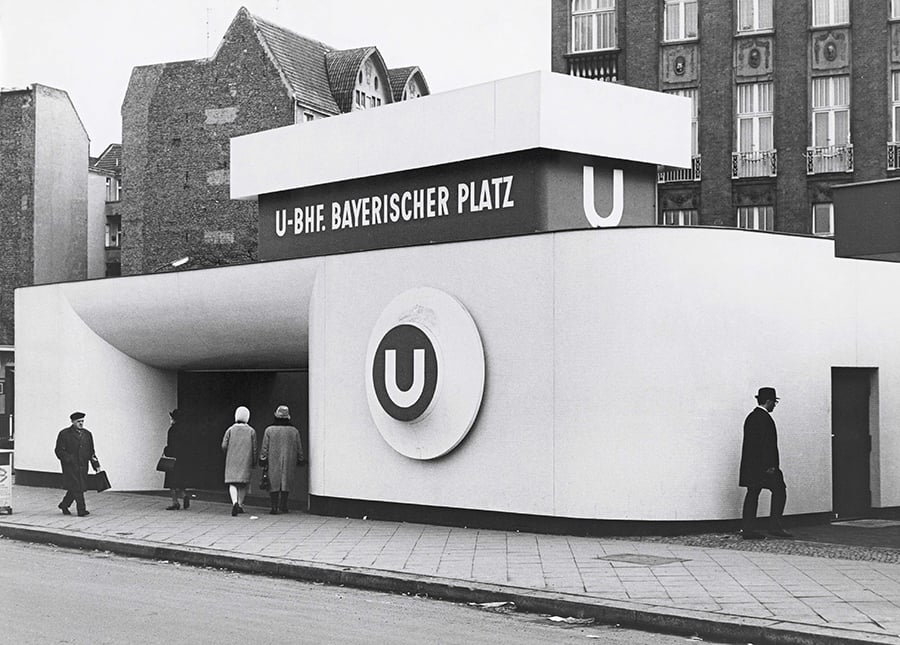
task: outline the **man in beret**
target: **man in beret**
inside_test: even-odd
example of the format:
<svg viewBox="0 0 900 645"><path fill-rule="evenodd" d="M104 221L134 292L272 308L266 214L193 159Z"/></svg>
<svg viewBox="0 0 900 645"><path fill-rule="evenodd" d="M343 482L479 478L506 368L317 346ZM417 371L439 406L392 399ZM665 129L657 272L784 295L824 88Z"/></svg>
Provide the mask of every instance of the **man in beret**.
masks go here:
<svg viewBox="0 0 900 645"><path fill-rule="evenodd" d="M769 525L769 535L780 538L789 538L794 537L781 527L781 520L786 501L786 487L782 471L780 469L776 426L771 414L779 400L774 387L761 387L756 397L758 405L747 417L744 423L739 485L747 488L742 515L742 539L753 540L765 539L765 535L755 530L758 499L763 488L771 491L771 505Z"/></svg>
<svg viewBox="0 0 900 645"><path fill-rule="evenodd" d="M71 425L61 430L58 435L55 449L55 453L61 463L63 478L63 486L66 490L66 494L58 506L64 515L71 515L69 508L74 500L79 518L90 514L85 505L84 493L88 484L88 462L92 465L95 472L100 471L100 464L95 454L92 435L84 426L85 412L74 412L70 415Z"/></svg>

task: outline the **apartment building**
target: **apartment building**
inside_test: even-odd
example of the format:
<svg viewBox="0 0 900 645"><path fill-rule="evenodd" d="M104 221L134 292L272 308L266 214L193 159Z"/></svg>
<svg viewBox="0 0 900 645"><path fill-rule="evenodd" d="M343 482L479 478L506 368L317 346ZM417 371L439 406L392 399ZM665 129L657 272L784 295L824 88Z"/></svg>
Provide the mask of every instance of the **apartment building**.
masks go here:
<svg viewBox="0 0 900 645"><path fill-rule="evenodd" d="M375 46L339 50L253 15L243 8L238 11L215 53L209 58L141 66L133 70L122 108L123 126L121 220L121 271L123 275L165 270L172 261L190 257L191 268L247 263L257 261L257 202L230 200L229 188L230 139L245 134L302 123L357 110L368 109L429 94L428 86L419 67L389 68ZM346 154L354 155L354 146L365 142L348 142ZM316 150L296 150L296 155L316 155Z"/></svg>
<svg viewBox="0 0 900 645"><path fill-rule="evenodd" d="M89 196L88 241L88 277L113 277L121 275L121 215L120 210L122 189L121 172L121 160L122 148L121 144L109 144L97 158L91 157L89 168Z"/></svg>
<svg viewBox="0 0 900 645"><path fill-rule="evenodd" d="M832 189L837 184L900 177L900 0L552 0L552 70L570 75L658 90L691 98L693 109L693 160L690 168L660 168L658 175L658 224L720 226L828 236L834 232Z"/></svg>
<svg viewBox="0 0 900 645"><path fill-rule="evenodd" d="M15 342L14 315L15 289L32 285L88 278L86 263L89 137L66 91L38 84L22 88L0 88L0 443L11 433L14 406Z"/></svg>

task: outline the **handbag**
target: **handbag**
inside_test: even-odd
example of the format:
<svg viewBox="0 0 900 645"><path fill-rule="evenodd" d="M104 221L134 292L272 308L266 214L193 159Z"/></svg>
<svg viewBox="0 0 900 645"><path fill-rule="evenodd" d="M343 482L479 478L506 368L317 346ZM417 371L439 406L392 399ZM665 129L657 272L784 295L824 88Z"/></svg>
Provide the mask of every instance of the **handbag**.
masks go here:
<svg viewBox="0 0 900 645"><path fill-rule="evenodd" d="M162 472L168 473L175 469L176 458L162 455L159 460L156 466L156 470Z"/></svg>
<svg viewBox="0 0 900 645"><path fill-rule="evenodd" d="M104 469L93 474L88 474L88 489L94 491L101 492L111 488L111 485L109 479Z"/></svg>
<svg viewBox="0 0 900 645"><path fill-rule="evenodd" d="M271 486L271 483L269 479L268 470L263 470L260 482L259 488L262 490L269 490Z"/></svg>

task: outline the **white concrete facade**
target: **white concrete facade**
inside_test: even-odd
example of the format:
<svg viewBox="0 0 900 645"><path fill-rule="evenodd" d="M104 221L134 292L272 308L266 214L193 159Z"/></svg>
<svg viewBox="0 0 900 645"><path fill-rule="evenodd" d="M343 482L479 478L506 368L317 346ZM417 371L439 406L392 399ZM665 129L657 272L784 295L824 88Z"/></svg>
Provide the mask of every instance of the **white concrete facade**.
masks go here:
<svg viewBox="0 0 900 645"><path fill-rule="evenodd" d="M689 99L611 83L600 83L545 71L532 73L383 106L377 110L365 110L235 138L231 142L231 198L248 199L263 194L540 148L654 164L688 167L691 162Z"/></svg>
<svg viewBox="0 0 900 645"><path fill-rule="evenodd" d="M34 287L17 290L17 469L58 473L52 442L74 408L86 411L100 457L118 489L158 488L155 464L167 430L158 417L175 405L179 370L308 370L310 492L312 496L573 518L619 520L706 520L739 518L743 491L737 484L743 424L759 386L776 386L782 401L775 412L788 488L787 514L820 513L832 510L831 368L863 368L875 375L868 430L872 433L870 498L874 507L900 506L900 312L888 296L900 291L900 265L836 259L831 240L727 229L633 227L591 229L587 219L582 229L326 255L206 270ZM232 196L244 198L286 190L533 149L665 165L687 165L690 157L687 101L614 85L539 73L233 140ZM483 347L484 388L477 416L461 443L438 459L415 459L394 451L379 431L370 408L367 350L382 312L399 295L423 287L445 293L462 305L475 324ZM584 186L572 182L547 197L547 209L577 214ZM610 192L626 200L627 185L617 191L613 171ZM363 140L368 143L348 153L345 142ZM447 382L440 396L460 396Z"/></svg>
<svg viewBox="0 0 900 645"><path fill-rule="evenodd" d="M738 518L743 491L737 485L742 423L759 385L776 385L782 400L775 413L789 491L788 514L825 512L831 509L831 367L877 368L878 394L873 418L872 489L874 506L900 506L900 338L900 313L883 295L900 290L900 266L834 258L829 240L731 230L650 228L582 231L368 252L229 268L27 288L18 291L17 468L56 472L51 444L73 408L88 410L100 457L122 490L158 487L153 467L166 430L148 421L144 410L166 410L174 405L176 370L199 366L222 369L309 364L310 493L314 495L577 518L663 520ZM385 305L399 293L415 286L436 287L458 298L472 314L483 340L487 375L484 402L470 434L454 451L438 460L416 461L394 452L377 431L366 403L364 359L371 329ZM221 302L241 302L234 313Z"/></svg>

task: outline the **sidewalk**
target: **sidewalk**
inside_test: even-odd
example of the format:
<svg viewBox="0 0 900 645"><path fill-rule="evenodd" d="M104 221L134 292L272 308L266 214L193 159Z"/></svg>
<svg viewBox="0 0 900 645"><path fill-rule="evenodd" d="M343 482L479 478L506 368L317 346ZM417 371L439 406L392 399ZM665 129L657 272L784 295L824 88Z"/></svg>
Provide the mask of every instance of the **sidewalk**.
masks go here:
<svg viewBox="0 0 900 645"><path fill-rule="evenodd" d="M692 546L665 541L559 536L327 517L296 512L272 517L265 508L246 507L247 514L232 518L229 504L195 500L188 511L164 511L169 497L115 492L87 493L90 517L63 516L56 507L62 490L13 486L13 515L0 515L0 535L10 538L103 550L136 556L403 593L416 593L461 602L511 601L524 611L565 616L593 617L602 622L717 640L750 643L900 643L900 563L776 553L782 544L798 551L810 543L800 541L753 543L753 550Z"/></svg>

